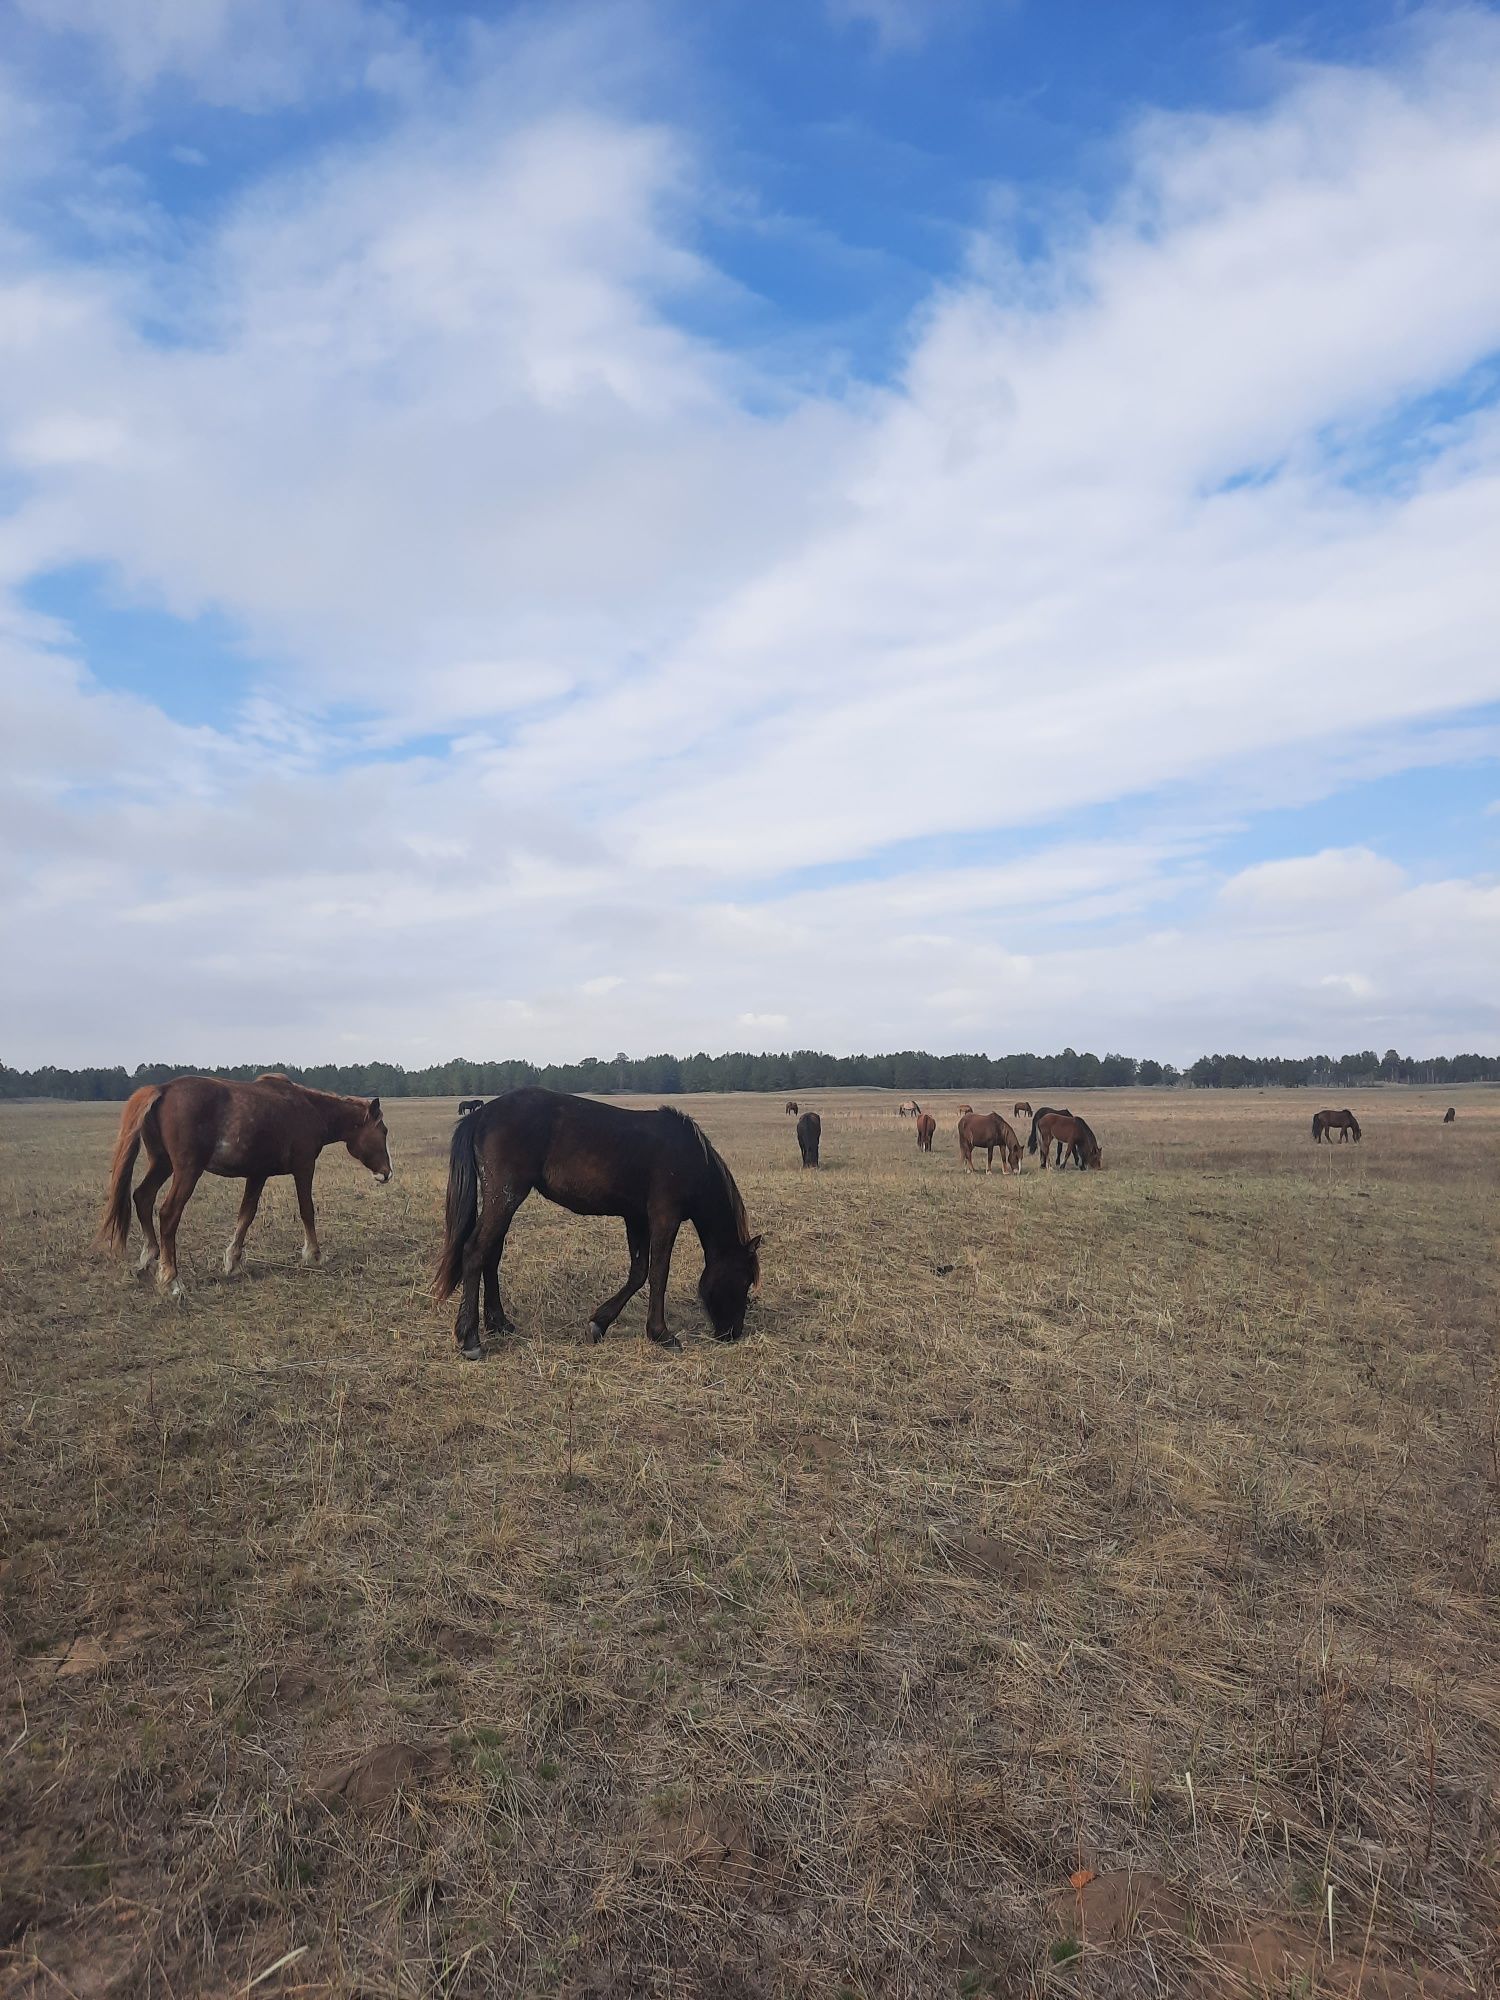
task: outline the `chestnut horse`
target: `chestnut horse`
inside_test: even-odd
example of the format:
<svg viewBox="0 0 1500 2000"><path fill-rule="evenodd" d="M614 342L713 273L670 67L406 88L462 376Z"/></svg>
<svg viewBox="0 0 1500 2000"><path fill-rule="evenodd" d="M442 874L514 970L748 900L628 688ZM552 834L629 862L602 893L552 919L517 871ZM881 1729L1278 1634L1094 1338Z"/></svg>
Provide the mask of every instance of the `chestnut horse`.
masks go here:
<svg viewBox="0 0 1500 2000"><path fill-rule="evenodd" d="M790 1116L798 1116L799 1106L796 1100L788 1100L785 1105L784 1110L785 1115Z"/></svg>
<svg viewBox="0 0 1500 2000"><path fill-rule="evenodd" d="M465 1359L482 1358L479 1309L482 1278L485 1329L493 1337L516 1330L503 1309L498 1272L508 1227L531 1190L578 1215L618 1215L625 1223L631 1265L625 1285L591 1314L588 1337L596 1343L650 1277L647 1334L665 1349L680 1350L665 1319L665 1298L672 1251L683 1222L694 1224L706 1257L697 1293L720 1340L737 1340L743 1333L747 1302L759 1286L759 1236L749 1236L743 1203L728 1167L693 1120L675 1107L642 1112L532 1086L509 1091L457 1124L450 1146L445 1238L432 1289L439 1302L463 1285L455 1333Z"/></svg>
<svg viewBox="0 0 1500 2000"><path fill-rule="evenodd" d="M903 1101L898 1106L898 1116L904 1118L908 1116L914 1117L920 1115L920 1106L914 1098Z"/></svg>
<svg viewBox="0 0 1500 2000"><path fill-rule="evenodd" d="M1034 1116L1033 1109L1030 1103L1025 1101L1016 1101L1013 1106L1013 1115L1019 1117L1023 1116L1030 1118Z"/></svg>
<svg viewBox="0 0 1500 2000"><path fill-rule="evenodd" d="M1313 1136L1316 1142L1321 1143L1325 1134L1338 1130L1341 1134L1341 1143L1346 1143L1351 1135L1356 1143L1361 1139L1361 1128L1352 1111L1345 1108L1340 1110L1324 1110L1314 1115L1312 1123Z"/></svg>
<svg viewBox="0 0 1500 2000"><path fill-rule="evenodd" d="M964 1166L972 1173L973 1169L972 1155L975 1150L985 1150L987 1158L987 1171L992 1171L994 1151L999 1148L1002 1159L1002 1174L1018 1172L1020 1168L1021 1148L1017 1134L1000 1113L972 1114L961 1117L958 1126L959 1145Z"/></svg>
<svg viewBox="0 0 1500 2000"><path fill-rule="evenodd" d="M973 1112L974 1108L971 1103L965 1102L958 1107L958 1112L960 1116L964 1116Z"/></svg>
<svg viewBox="0 0 1500 2000"><path fill-rule="evenodd" d="M1102 1169L1102 1156L1095 1136L1086 1122L1065 1111L1051 1110L1045 1107L1034 1115L1027 1150L1032 1153L1040 1152L1041 1167L1046 1170L1050 1146L1056 1145L1055 1165L1061 1170L1066 1155L1070 1155L1079 1169L1089 1168Z"/></svg>
<svg viewBox="0 0 1500 2000"><path fill-rule="evenodd" d="M795 1130L803 1168L818 1168L821 1130L821 1119L816 1112L807 1112L799 1117Z"/></svg>
<svg viewBox="0 0 1500 2000"><path fill-rule="evenodd" d="M109 1196L96 1240L99 1247L124 1250L129 1230L132 1173L138 1149L144 1144L150 1165L134 1193L134 1205L146 1240L136 1269L143 1276L156 1262L158 1285L181 1297L175 1240L181 1216L202 1173L246 1180L245 1192L223 1265L227 1277L241 1268L244 1244L268 1177L291 1175L304 1228L303 1264L320 1260L311 1185L318 1156L326 1145L342 1140L351 1155L385 1183L392 1172L386 1127L378 1099L339 1096L299 1086L280 1073L265 1073L251 1083L226 1082L213 1077L187 1076L136 1091L124 1106L112 1163ZM172 1184L160 1211L160 1243L152 1219L157 1192L170 1175Z"/></svg>
<svg viewBox="0 0 1500 2000"><path fill-rule="evenodd" d="M931 1153L933 1140L936 1129L936 1120L929 1114L924 1112L919 1115L916 1122L916 1141L918 1150Z"/></svg>

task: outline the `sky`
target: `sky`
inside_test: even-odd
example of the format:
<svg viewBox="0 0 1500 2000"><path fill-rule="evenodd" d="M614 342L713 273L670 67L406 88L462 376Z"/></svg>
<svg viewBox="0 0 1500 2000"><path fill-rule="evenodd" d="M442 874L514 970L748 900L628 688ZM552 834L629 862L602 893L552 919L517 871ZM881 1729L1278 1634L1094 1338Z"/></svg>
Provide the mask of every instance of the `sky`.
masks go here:
<svg viewBox="0 0 1500 2000"><path fill-rule="evenodd" d="M11 0L0 16L0 1051L10 1065L603 1056L734 1048L1112 1050L1186 1063L1201 1052L1496 1051L1500 1033L1500 9L1166 0L632 0L528 7L287 0Z"/></svg>

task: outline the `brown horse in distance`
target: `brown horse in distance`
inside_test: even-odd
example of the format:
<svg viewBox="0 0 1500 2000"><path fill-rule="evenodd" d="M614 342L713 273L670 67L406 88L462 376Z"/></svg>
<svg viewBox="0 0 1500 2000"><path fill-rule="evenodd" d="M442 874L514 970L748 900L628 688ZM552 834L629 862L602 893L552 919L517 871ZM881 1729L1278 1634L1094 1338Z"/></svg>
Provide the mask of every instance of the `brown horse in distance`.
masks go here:
<svg viewBox="0 0 1500 2000"><path fill-rule="evenodd" d="M392 1173L386 1128L379 1100L339 1096L299 1086L280 1073L265 1073L251 1083L226 1082L212 1077L187 1076L136 1091L124 1106L112 1163L109 1196L97 1236L98 1245L123 1251L128 1237L133 1166L142 1144L150 1163L133 1197L145 1240L137 1268L142 1276L156 1263L158 1284L181 1297L175 1240L181 1216L203 1172L246 1181L245 1193L223 1263L230 1277L241 1267L245 1242L267 1178L291 1175L304 1227L304 1264L320 1258L311 1188L318 1155L328 1145L341 1140L352 1156L385 1183ZM152 1215L157 1193L170 1176L172 1185L161 1207L159 1243Z"/></svg>
<svg viewBox="0 0 1500 2000"><path fill-rule="evenodd" d="M788 1116L796 1116L799 1112L799 1106L796 1100L788 1100L784 1107L784 1114Z"/></svg>
<svg viewBox="0 0 1500 2000"><path fill-rule="evenodd" d="M924 1112L919 1115L916 1124L916 1141L918 1150L931 1153L934 1135L936 1130L936 1120L929 1114Z"/></svg>
<svg viewBox="0 0 1500 2000"><path fill-rule="evenodd" d="M1016 1101L1013 1106L1013 1115L1019 1117L1023 1116L1029 1118L1034 1116L1033 1109L1030 1103L1025 1101Z"/></svg>
<svg viewBox="0 0 1500 2000"><path fill-rule="evenodd" d="M458 1102L457 1111L459 1117L465 1116L482 1109L485 1102L484 1098L475 1097L462 1099Z"/></svg>
<svg viewBox="0 0 1500 2000"><path fill-rule="evenodd" d="M1338 1130L1341 1135L1340 1143L1346 1143L1351 1136L1356 1143L1361 1139L1361 1128L1352 1111L1345 1108L1338 1110L1323 1110L1314 1115L1312 1123L1313 1136L1316 1143L1322 1143L1324 1136Z"/></svg>
<svg viewBox="0 0 1500 2000"><path fill-rule="evenodd" d="M621 1216L626 1230L631 1265L625 1285L592 1312L588 1335L598 1342L629 1300L650 1280L647 1334L663 1348L679 1349L666 1324L665 1301L671 1257L680 1227L689 1221L697 1231L706 1259L697 1292L719 1339L736 1340L742 1336L748 1300L759 1287L759 1236L749 1236L743 1203L729 1168L694 1121L676 1108L640 1111L530 1086L508 1092L457 1125L450 1146L445 1238L432 1290L439 1301L463 1285L455 1333L465 1359L481 1358L479 1304L483 1280L485 1329L493 1336L516 1330L503 1309L498 1271L508 1227L531 1190L578 1215Z"/></svg>
<svg viewBox="0 0 1500 2000"><path fill-rule="evenodd" d="M1442 1122L1446 1125L1456 1122L1456 1108L1450 1106L1446 1111Z"/></svg>
<svg viewBox="0 0 1500 2000"><path fill-rule="evenodd" d="M818 1114L810 1111L800 1116L795 1129L803 1168L818 1168L821 1130L821 1120Z"/></svg>
<svg viewBox="0 0 1500 2000"><path fill-rule="evenodd" d="M977 1149L986 1151L987 1171L992 1171L994 1151L999 1148L1002 1160L1002 1174L1019 1172L1021 1159L1021 1147L1018 1135L1000 1113L975 1114L971 1113L959 1119L958 1136L963 1164L970 1172L974 1171L972 1156Z"/></svg>
<svg viewBox="0 0 1500 2000"><path fill-rule="evenodd" d="M1056 1149L1055 1164L1060 1170L1069 1154L1080 1171L1086 1168L1102 1169L1102 1156L1097 1140L1086 1122L1066 1111L1051 1110L1045 1107L1035 1114L1027 1146L1028 1152L1039 1153L1042 1170L1047 1168L1049 1151L1055 1143Z"/></svg>
<svg viewBox="0 0 1500 2000"><path fill-rule="evenodd" d="M971 1103L965 1102L958 1107L958 1112L960 1116L968 1115L974 1111L974 1107Z"/></svg>

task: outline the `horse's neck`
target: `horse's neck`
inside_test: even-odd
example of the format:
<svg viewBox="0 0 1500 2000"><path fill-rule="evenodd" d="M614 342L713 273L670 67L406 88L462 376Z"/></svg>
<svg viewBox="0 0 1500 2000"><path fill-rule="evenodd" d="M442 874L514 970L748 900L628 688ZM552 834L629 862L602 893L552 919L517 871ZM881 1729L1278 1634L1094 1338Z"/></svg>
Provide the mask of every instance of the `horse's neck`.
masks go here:
<svg viewBox="0 0 1500 2000"><path fill-rule="evenodd" d="M319 1117L320 1141L323 1146L346 1139L353 1133L365 1108L361 1101L326 1093L309 1093Z"/></svg>
<svg viewBox="0 0 1500 2000"><path fill-rule="evenodd" d="M720 1170L711 1166L704 1189L688 1214L707 1256L738 1246L741 1236L736 1208Z"/></svg>

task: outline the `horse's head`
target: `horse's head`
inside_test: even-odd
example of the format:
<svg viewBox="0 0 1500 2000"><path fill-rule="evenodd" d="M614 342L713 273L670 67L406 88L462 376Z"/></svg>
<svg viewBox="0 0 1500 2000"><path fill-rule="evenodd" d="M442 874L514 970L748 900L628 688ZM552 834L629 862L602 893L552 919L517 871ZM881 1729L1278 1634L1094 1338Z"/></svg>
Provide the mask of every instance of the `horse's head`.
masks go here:
<svg viewBox="0 0 1500 2000"><path fill-rule="evenodd" d="M1083 1140L1083 1162L1086 1167L1102 1170L1102 1153L1097 1141L1092 1132L1087 1132Z"/></svg>
<svg viewBox="0 0 1500 2000"><path fill-rule="evenodd" d="M388 1144L388 1136L379 1097L369 1100L364 1117L355 1125L346 1138L347 1151L384 1183L391 1179L392 1167Z"/></svg>
<svg viewBox="0 0 1500 2000"><path fill-rule="evenodd" d="M758 1234L746 1242L718 1252L706 1262L698 1290L700 1299L718 1337L729 1341L742 1336L748 1300L758 1293L760 1284L759 1249L762 1239Z"/></svg>

